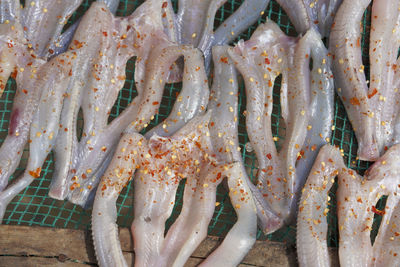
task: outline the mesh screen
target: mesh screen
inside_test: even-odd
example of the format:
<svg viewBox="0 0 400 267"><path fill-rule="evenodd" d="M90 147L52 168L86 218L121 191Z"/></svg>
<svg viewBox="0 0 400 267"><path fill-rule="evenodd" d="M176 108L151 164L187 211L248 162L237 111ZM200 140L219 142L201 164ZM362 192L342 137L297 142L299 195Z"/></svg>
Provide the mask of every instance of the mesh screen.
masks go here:
<svg viewBox="0 0 400 267"><path fill-rule="evenodd" d="M42 176L36 180L16 197L7 208L3 223L9 224L32 225L63 228L84 229L90 228L90 209L85 210L66 201L58 201L48 197L48 189L53 172L53 155L50 153L42 169ZM337 96L336 99L334 128L332 134L331 143L340 146L344 153L346 162L348 166L362 173L367 169L369 163L356 160L357 142L343 106ZM221 204L216 207L214 215L209 227L209 235L224 236L236 221L236 215L230 203L228 194L223 186L219 186L217 200ZM258 25L268 18L278 23L282 30L292 36L296 34L286 14L275 1L271 1L261 18L238 38L247 40ZM250 177L254 180L257 169L256 159L254 153L246 152L245 145L248 141L244 120L245 102L244 86L241 82L238 114L240 118L239 133L242 155L249 172ZM130 59L126 71L127 80L121 91L110 116L110 120L116 117L129 104L133 97L137 95L133 79L134 67L134 59ZM118 216L117 224L122 227L129 227L133 219L133 195L132 184L129 184L120 195L117 206ZM2 142L7 134L12 103L15 91L15 82L10 78L5 91L0 101L0 137ZM159 113L152 122L148 129L165 119L169 113L180 90L180 84L171 84L166 86ZM257 237L259 239L267 239L294 244L296 230L294 226L287 226L271 235L265 236L259 231ZM242 1L229 0L225 5L220 8L216 17L215 27L222 23L233 11L237 9ZM364 30L362 41L363 47L363 58L366 72L368 76L368 43L369 17L370 13L368 8L365 14L363 22ZM117 15L127 17L144 0L121 0L118 10ZM328 216L329 226L330 246L337 246L337 222L335 214L331 213ZM181 208L182 204L183 182L179 187L176 204L172 217L168 220L167 225L171 224ZM274 104L273 125L273 133L278 136L280 124L280 108L278 104ZM71 18L67 26L78 19L89 7L92 0L85 0L83 4ZM11 179L17 177L23 173L27 160L28 152L26 148L19 167ZM331 191L331 207L335 207L335 200L336 184ZM274 99L279 100L279 82L275 87ZM174 7L176 10L178 0L173 0Z"/></svg>

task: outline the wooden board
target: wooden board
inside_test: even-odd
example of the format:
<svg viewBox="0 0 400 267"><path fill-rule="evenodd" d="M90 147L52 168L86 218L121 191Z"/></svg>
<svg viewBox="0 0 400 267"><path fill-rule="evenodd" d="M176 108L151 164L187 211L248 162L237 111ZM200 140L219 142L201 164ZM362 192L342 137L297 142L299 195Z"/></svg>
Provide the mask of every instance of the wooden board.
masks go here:
<svg viewBox="0 0 400 267"><path fill-rule="evenodd" d="M63 267L68 266L76 266L76 267L96 265L96 261L90 232L81 230L63 229L39 227L18 226L8 225L0 225L0 266L59 266ZM264 241L257 241L255 245L243 261L240 266L295 266L296 259L294 249L289 249L283 244L278 242ZM212 237L208 237L193 254L186 265L187 267L196 266L216 248L221 241L219 238ZM120 230L120 236L121 246L128 263L132 263L134 255L133 250L133 245L129 229L124 228Z"/></svg>

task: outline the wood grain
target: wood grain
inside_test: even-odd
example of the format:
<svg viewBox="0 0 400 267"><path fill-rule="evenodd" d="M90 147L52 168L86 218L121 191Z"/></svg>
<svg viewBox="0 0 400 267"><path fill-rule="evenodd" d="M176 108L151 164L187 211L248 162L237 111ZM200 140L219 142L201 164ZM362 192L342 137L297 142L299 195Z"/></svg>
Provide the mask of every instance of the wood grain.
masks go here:
<svg viewBox="0 0 400 267"><path fill-rule="evenodd" d="M6 225L0 225L0 266L78 266L76 267L85 266L96 265L96 261L92 244L91 233L87 231L79 230L37 227ZM257 241L255 245L243 261L240 266L295 266L295 253L289 250L284 244L276 242L266 241ZM216 248L221 241L221 239L214 237L207 237L188 261L185 266L189 267L196 266ZM128 263L132 264L134 255L133 250L133 244L129 230L130 229L124 228L120 230L120 236L121 246Z"/></svg>

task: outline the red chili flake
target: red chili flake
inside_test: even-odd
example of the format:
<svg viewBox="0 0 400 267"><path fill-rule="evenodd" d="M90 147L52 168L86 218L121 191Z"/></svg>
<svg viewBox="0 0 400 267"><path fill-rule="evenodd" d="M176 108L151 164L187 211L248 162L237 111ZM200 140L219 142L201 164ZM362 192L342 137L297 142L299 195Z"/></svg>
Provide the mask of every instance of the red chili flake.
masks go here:
<svg viewBox="0 0 400 267"><path fill-rule="evenodd" d="M269 66L270 62L270 61L266 56L265 60L265 64L268 64Z"/></svg>
<svg viewBox="0 0 400 267"><path fill-rule="evenodd" d="M357 42L357 47L361 47L360 38L361 37L358 37Z"/></svg>
<svg viewBox="0 0 400 267"><path fill-rule="evenodd" d="M50 49L48 50L50 54L54 54L54 50L52 49Z"/></svg>
<svg viewBox="0 0 400 267"><path fill-rule="evenodd" d="M83 45L84 44L76 40L73 41L73 42L77 49L81 48Z"/></svg>
<svg viewBox="0 0 400 267"><path fill-rule="evenodd" d="M158 105L159 103L160 102L156 101L151 104L155 105Z"/></svg>
<svg viewBox="0 0 400 267"><path fill-rule="evenodd" d="M64 128L64 131L67 132L68 130L68 128Z"/></svg>
<svg viewBox="0 0 400 267"><path fill-rule="evenodd" d="M162 15L162 18L165 18L167 14L166 13L165 11Z"/></svg>
<svg viewBox="0 0 400 267"><path fill-rule="evenodd" d="M210 125L212 127L216 124L213 122L211 122Z"/></svg>
<svg viewBox="0 0 400 267"><path fill-rule="evenodd" d="M18 72L16 68L11 74L11 76L13 79L17 79L16 78L18 74Z"/></svg>
<svg viewBox="0 0 400 267"><path fill-rule="evenodd" d="M266 173L268 171L266 169L262 169L262 172Z"/></svg>
<svg viewBox="0 0 400 267"><path fill-rule="evenodd" d="M106 32L102 32L102 33L106 38L108 35L108 33Z"/></svg>
<svg viewBox="0 0 400 267"><path fill-rule="evenodd" d="M200 149L201 149L201 144L199 142L195 141L195 145Z"/></svg>
<svg viewBox="0 0 400 267"><path fill-rule="evenodd" d="M168 6L168 2L163 2L162 7L162 8L166 8Z"/></svg>
<svg viewBox="0 0 400 267"><path fill-rule="evenodd" d="M24 89L21 91L25 94L27 94L29 92L25 89Z"/></svg>
<svg viewBox="0 0 400 267"><path fill-rule="evenodd" d="M13 48L13 44L12 43L8 43L8 47L11 48Z"/></svg>
<svg viewBox="0 0 400 267"><path fill-rule="evenodd" d="M29 173L32 177L36 178L39 178L40 176L41 171L41 167L38 168L34 171L29 171Z"/></svg>
<svg viewBox="0 0 400 267"><path fill-rule="evenodd" d="M83 179L86 179L87 178L86 174L83 173L82 176Z"/></svg>
<svg viewBox="0 0 400 267"><path fill-rule="evenodd" d="M265 156L270 160L272 159L272 155L269 153Z"/></svg>
<svg viewBox="0 0 400 267"><path fill-rule="evenodd" d="M383 216L385 213L385 211L383 210L379 210L375 208L377 207L373 206L372 205L372 210L375 214Z"/></svg>
<svg viewBox="0 0 400 267"><path fill-rule="evenodd" d="M217 177L217 180L221 178L222 176L222 174L220 172L218 173L216 179Z"/></svg>
<svg viewBox="0 0 400 267"><path fill-rule="evenodd" d="M165 156L166 156L171 152L169 151L165 151L165 152L157 154L153 157L160 159L161 159ZM152 157L151 152L151 151L149 151L149 153Z"/></svg>
<svg viewBox="0 0 400 267"><path fill-rule="evenodd" d="M350 103L353 105L355 105L359 106L360 104L360 102L358 98L356 97L354 97L350 99Z"/></svg>
<svg viewBox="0 0 400 267"><path fill-rule="evenodd" d="M227 64L228 62L228 58L226 57L222 57L221 56L220 61Z"/></svg>
<svg viewBox="0 0 400 267"><path fill-rule="evenodd" d="M368 94L368 98L370 99L371 98L375 95L376 95L378 91L377 90L375 87L372 92Z"/></svg>

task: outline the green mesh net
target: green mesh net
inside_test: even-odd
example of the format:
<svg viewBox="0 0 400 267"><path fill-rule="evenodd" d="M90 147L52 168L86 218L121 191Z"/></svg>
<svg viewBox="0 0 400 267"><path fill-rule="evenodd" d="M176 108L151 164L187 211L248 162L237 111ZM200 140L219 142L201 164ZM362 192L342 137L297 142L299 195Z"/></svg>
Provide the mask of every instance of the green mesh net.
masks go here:
<svg viewBox="0 0 400 267"><path fill-rule="evenodd" d="M89 229L91 209L85 210L66 201L59 201L48 197L48 190L54 167L53 157L51 153L42 168L42 176L36 180L16 197L7 208L3 223L8 224L31 225L51 227L81 229ZM343 150L347 165L362 174L368 166L368 162L362 162L356 159L357 142L343 106L336 96L334 130L333 128L331 143L337 145ZM223 186L219 186L216 200L221 204L216 207L214 215L209 227L209 235L224 236L236 221L236 215L230 203L228 193ZM248 40L257 26L268 18L278 23L282 30L293 37L296 33L287 16L275 1L271 1L260 19L238 38ZM250 176L254 180L257 169L255 154L246 151L245 145L248 141L244 120L245 98L243 82L240 86L239 113L240 119L239 132L241 151ZM137 94L133 78L134 70L134 58L128 62L126 72L127 80L121 91L110 116L111 120L117 116L130 102ZM10 114L15 90L15 81L9 79L6 89L0 101L0 138L2 142L7 134ZM129 184L120 195L117 205L118 217L117 223L122 227L129 227L133 219L133 195L132 184ZM169 113L180 90L180 84L172 84L166 86L159 113L148 129L165 119ZM265 236L259 230L257 239L267 239L294 244L296 233L295 226L287 226L273 234ZM241 1L230 0L217 12L215 26L216 28L221 23L240 6ZM368 38L370 9L365 12L363 23L364 29L362 41L364 66L368 77ZM121 0L117 15L122 16L127 16L141 4L144 0ZM329 223L329 246L337 246L337 220L334 213L329 213L327 218ZM167 222L167 226L171 224L182 207L183 183L179 187L176 204L171 217ZM280 124L280 108L279 104L274 104L273 115L273 133L278 136ZM89 7L93 0L86 0L69 21L69 25L80 17ZM27 161L28 150L24 154L20 165L12 179L22 174ZM331 211L335 210L335 200L336 184L330 192L331 199L330 203ZM279 98L279 83L274 88L274 100ZM177 0L173 0L175 11L177 7Z"/></svg>

